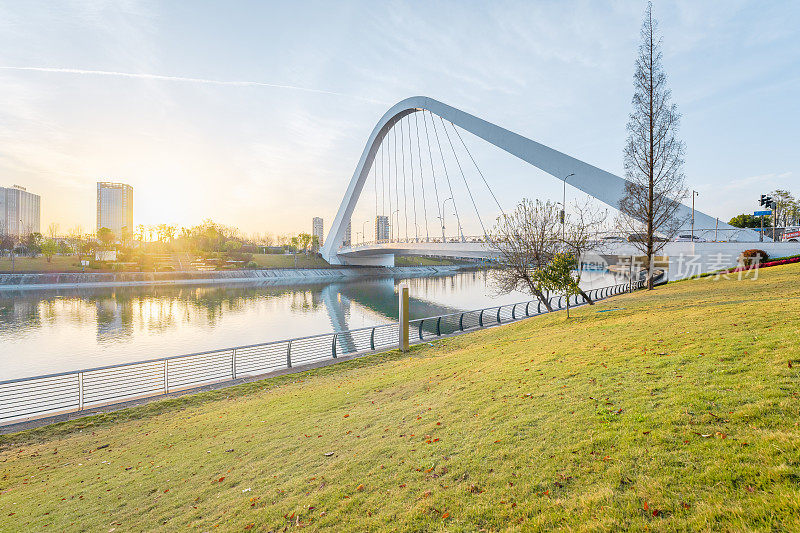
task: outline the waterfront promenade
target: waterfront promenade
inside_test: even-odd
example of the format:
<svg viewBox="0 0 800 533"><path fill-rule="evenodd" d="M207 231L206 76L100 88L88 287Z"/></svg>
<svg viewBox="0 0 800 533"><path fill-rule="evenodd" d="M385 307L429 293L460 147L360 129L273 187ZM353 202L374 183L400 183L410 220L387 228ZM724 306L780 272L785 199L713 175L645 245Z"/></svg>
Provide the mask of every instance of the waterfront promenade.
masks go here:
<svg viewBox="0 0 800 533"><path fill-rule="evenodd" d="M651 292L641 291L577 309L568 321L562 313L419 345L406 354L390 351L307 372L169 400L0 438L4 475L0 489L0 529L93 529L142 530L157 524L166 529L266 530L299 527L345 531L580 528L589 522L606 530L795 530L800 528L800 489L791 466L799 455L797 392L800 317L785 311L800 304L797 264L762 269L757 278L710 277L671 284Z"/></svg>

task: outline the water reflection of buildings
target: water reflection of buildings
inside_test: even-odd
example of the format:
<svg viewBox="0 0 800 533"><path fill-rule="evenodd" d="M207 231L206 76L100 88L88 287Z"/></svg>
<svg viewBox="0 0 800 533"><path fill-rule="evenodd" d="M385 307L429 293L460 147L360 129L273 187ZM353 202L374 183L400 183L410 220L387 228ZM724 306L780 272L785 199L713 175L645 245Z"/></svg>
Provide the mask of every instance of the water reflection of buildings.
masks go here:
<svg viewBox="0 0 800 533"><path fill-rule="evenodd" d="M95 301L96 323L96 337L99 343L120 339L129 338L133 335L133 308L132 301L128 300L119 301L112 297L110 298Z"/></svg>
<svg viewBox="0 0 800 533"><path fill-rule="evenodd" d="M121 287L113 289L74 289L4 292L0 293L0 334L7 339L13 339L25 331L34 331L46 324L56 327L94 328L98 344L119 341L126 342L139 334L165 334L184 325L201 326L210 329L218 327L223 316L256 310L265 320L281 322L294 314L309 313L326 309L332 331L343 331L365 325L397 320L396 285L407 282L412 288L412 319L456 312L454 308L437 303L438 297L483 286L485 273L468 272L454 275L407 279L373 278L331 283L314 283L298 285L257 284L188 286ZM354 323L356 315L361 322Z"/></svg>

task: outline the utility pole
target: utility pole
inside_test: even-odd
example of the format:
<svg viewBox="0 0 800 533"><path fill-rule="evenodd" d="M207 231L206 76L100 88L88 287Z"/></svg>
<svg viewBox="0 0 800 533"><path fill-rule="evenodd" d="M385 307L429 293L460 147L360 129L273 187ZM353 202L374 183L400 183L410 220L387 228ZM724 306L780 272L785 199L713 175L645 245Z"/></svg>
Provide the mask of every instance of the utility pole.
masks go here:
<svg viewBox="0 0 800 533"><path fill-rule="evenodd" d="M692 190L692 205L691 228L691 239L694 244L694 235L695 213L695 197L700 195L697 191Z"/></svg>
<svg viewBox="0 0 800 533"><path fill-rule="evenodd" d="M760 206L774 209L777 203L773 201L771 197L764 194L760 196L759 204ZM764 217L765 213L770 213L762 210L756 214L760 214L760 221L761 229L759 238L759 242L763 242L764 230ZM773 242L775 236L774 223L773 225Z"/></svg>
<svg viewBox="0 0 800 533"><path fill-rule="evenodd" d="M560 219L562 226L562 244L565 239L565 197L566 183L568 178L574 176L574 172L569 174L563 179L562 202L562 209L560 215Z"/></svg>
<svg viewBox="0 0 800 533"><path fill-rule="evenodd" d="M566 182L568 178L575 175L574 173L571 173L563 179L562 202L562 208L560 216L562 227L562 247L564 244L566 239L565 238L565 198ZM566 303L567 317L569 317L569 299L570 295L567 293Z"/></svg>

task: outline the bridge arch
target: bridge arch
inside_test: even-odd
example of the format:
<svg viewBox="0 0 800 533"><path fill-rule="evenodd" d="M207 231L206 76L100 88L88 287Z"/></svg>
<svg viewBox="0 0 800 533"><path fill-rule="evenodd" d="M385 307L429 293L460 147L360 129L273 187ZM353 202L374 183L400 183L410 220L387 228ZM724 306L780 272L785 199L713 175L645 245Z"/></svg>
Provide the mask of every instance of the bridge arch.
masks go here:
<svg viewBox="0 0 800 533"><path fill-rule="evenodd" d="M386 135L396 123L406 116L416 112L426 110L442 118L551 175L562 180L571 173L569 184L616 209L624 193L625 179L584 162L506 129L429 97L415 96L402 100L393 106L383 115L374 128L367 142L330 229L321 251L324 258L332 264L343 264L337 253L342 244L346 229L346 223L351 217L370 171L379 146ZM716 218L695 210L695 227L712 228L717 223ZM682 203L676 216L687 217L691 215L689 208ZM719 229L731 229L730 225L719 222Z"/></svg>

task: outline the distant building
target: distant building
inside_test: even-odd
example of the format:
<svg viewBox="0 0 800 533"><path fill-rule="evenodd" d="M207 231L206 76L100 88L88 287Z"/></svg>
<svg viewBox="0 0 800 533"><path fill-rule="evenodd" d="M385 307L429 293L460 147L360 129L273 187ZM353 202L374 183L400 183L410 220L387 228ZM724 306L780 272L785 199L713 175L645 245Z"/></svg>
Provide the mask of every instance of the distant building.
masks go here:
<svg viewBox="0 0 800 533"><path fill-rule="evenodd" d="M123 183L97 182L97 231L101 228L108 228L114 234L117 239L132 235L134 229L133 220L133 190L131 186Z"/></svg>
<svg viewBox="0 0 800 533"><path fill-rule="evenodd" d="M384 242L390 240L390 229L388 216L378 215L375 222L375 236L376 242Z"/></svg>
<svg viewBox="0 0 800 533"><path fill-rule="evenodd" d="M351 246L351 220L348 220L343 239L343 246Z"/></svg>
<svg viewBox="0 0 800 533"><path fill-rule="evenodd" d="M323 242L324 235L323 218L319 217L313 217L312 222L312 237L317 236L319 243L318 241L319 246L322 246Z"/></svg>
<svg viewBox="0 0 800 533"><path fill-rule="evenodd" d="M26 191L24 187L14 185L10 187L0 187L0 234L6 234L18 236L23 236L32 233L40 233L40 196Z"/></svg>

